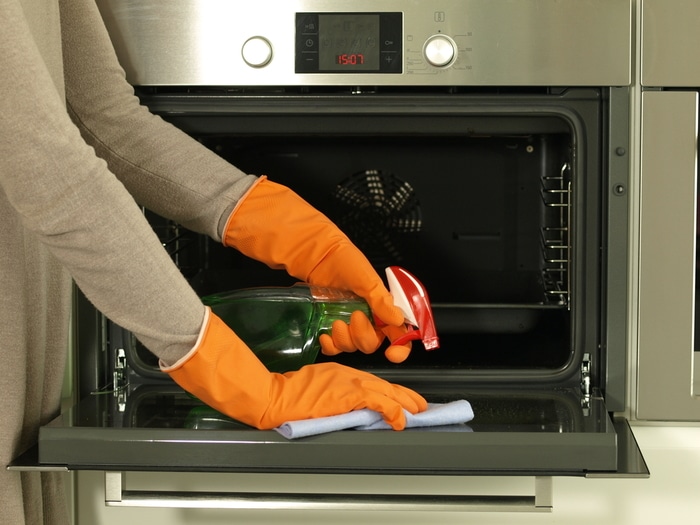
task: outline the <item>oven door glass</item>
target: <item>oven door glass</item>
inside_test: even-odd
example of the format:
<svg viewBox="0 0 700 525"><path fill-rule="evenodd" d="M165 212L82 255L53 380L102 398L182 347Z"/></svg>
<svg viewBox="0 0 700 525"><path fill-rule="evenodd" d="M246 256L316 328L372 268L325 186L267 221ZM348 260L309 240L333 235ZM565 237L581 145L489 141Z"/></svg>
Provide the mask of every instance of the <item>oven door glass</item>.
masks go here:
<svg viewBox="0 0 700 525"><path fill-rule="evenodd" d="M467 424L404 430L400 432L346 430L288 441L275 431L259 431L232 420L198 402L175 386L143 385L130 393L127 404L121 404L112 392L89 396L78 405L40 430L39 461L41 465L66 465L69 469L276 472L315 472L389 474L471 474L480 472L567 475L583 475L593 472L618 472L617 432L600 396L596 397L582 407L581 393L566 390L540 391L466 390L449 394L424 392L431 401L440 402L461 398L469 399L477 417Z"/></svg>

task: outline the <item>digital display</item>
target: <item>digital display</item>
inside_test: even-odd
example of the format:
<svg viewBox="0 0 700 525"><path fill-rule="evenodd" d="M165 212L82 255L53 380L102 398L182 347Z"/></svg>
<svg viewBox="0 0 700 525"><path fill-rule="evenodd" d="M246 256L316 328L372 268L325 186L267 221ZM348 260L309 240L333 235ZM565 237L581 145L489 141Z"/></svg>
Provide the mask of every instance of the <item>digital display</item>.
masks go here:
<svg viewBox="0 0 700 525"><path fill-rule="evenodd" d="M296 14L295 73L368 74L384 73L393 74L402 74L403 45L402 32L402 12L303 12Z"/></svg>
<svg viewBox="0 0 700 525"><path fill-rule="evenodd" d="M318 19L319 53L319 70L326 71L358 70L365 71L378 71L380 67L380 17L376 14L319 14Z"/></svg>

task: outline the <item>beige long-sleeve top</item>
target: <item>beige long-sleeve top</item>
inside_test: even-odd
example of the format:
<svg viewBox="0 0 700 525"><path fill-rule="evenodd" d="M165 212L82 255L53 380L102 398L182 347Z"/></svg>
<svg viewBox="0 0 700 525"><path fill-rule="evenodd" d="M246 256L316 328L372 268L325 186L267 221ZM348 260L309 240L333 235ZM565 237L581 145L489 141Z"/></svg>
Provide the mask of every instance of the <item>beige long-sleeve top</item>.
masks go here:
<svg viewBox="0 0 700 525"><path fill-rule="evenodd" d="M255 181L139 105L119 66L93 0L0 0L0 400L0 503L5 517L21 524L24 510L29 524L41 520L40 485L5 470L4 465L35 440L40 423L46 423L58 411L68 337L72 277L90 300L111 319L133 332L150 350L171 363L193 347L203 321L204 307L170 259L141 213L139 204L219 240L222 226L241 195ZM45 500L44 520L51 513Z"/></svg>
<svg viewBox="0 0 700 525"><path fill-rule="evenodd" d="M168 258L136 204L143 205L194 230L220 240L220 231L234 204L253 180L138 104L117 61L93 0L65 0L59 2L64 77L57 72L60 60L53 30L51 34L52 45L36 47L37 35L28 31L16 0L3 0L11 19L2 29L2 69L0 180L3 196L2 215L11 215L19 228L47 247L53 256L65 267L90 300L110 318L130 330L157 355L170 357L184 354L193 344L203 319L203 306ZM65 106L60 87L61 77L65 82ZM32 0L34 4L50 5L56 2Z"/></svg>

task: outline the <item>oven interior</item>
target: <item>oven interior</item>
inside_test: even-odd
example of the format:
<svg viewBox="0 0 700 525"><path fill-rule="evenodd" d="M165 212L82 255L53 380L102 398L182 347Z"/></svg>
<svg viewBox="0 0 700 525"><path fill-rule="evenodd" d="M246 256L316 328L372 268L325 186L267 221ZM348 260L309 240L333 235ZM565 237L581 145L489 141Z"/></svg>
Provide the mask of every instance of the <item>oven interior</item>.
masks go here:
<svg viewBox="0 0 700 525"><path fill-rule="evenodd" d="M381 276L386 265L402 265L424 282L433 306L441 348L427 353L417 341L408 360L398 366L387 362L381 351L369 356L360 353L337 356L332 359L416 386L443 387L503 383L578 385L582 355L593 352L601 309L591 318L582 314L598 301L599 260L589 263L591 249L600 252L600 214L599 136L589 128L600 125L602 106L598 90L555 95L498 97L448 96L390 97L381 101L371 97L333 96L290 97L291 111L270 115L259 97L232 96L211 102L207 97L168 94L142 95L157 113L159 105L196 104L187 112L159 111L209 148L244 171L259 174L290 187L334 221L368 257ZM145 210L150 220L175 262L200 296L254 286L287 286L296 282L283 271L275 270ZM129 334L110 324L114 346L125 349L131 385L161 378L156 359ZM251 118L251 104L261 104L261 113ZM571 106L588 121L572 119ZM312 113L302 112L307 104L316 108ZM410 109L423 103L428 111Z"/></svg>

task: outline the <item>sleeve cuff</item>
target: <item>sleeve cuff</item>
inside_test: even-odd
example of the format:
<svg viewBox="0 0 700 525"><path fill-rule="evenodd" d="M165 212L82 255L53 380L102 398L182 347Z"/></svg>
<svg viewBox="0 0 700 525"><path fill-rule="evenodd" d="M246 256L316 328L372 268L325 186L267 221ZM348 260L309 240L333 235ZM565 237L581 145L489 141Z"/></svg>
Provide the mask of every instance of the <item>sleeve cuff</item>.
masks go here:
<svg viewBox="0 0 700 525"><path fill-rule="evenodd" d="M229 230L234 216L241 205L250 194L257 186L261 182L267 179L266 175L262 175L255 181L241 197L236 204L232 210L227 220L225 225L221 236L222 242L225 246L230 246L231 244L227 239Z"/></svg>
<svg viewBox="0 0 700 525"><path fill-rule="evenodd" d="M197 339L192 349L175 363L173 365L169 365L161 359L159 361L160 370L166 373L169 373L178 369L181 367L195 355L201 344L208 329L211 311L210 307L206 306L205 311L204 320Z"/></svg>

